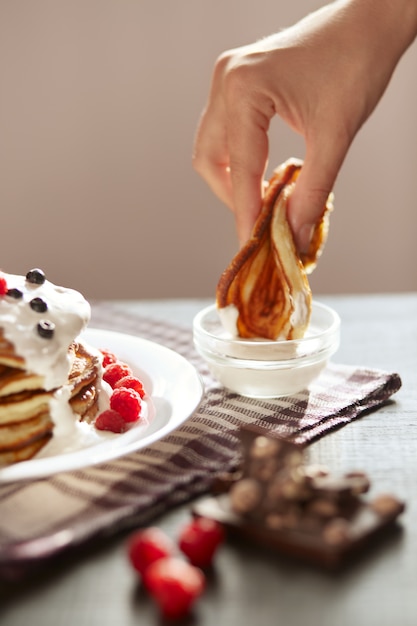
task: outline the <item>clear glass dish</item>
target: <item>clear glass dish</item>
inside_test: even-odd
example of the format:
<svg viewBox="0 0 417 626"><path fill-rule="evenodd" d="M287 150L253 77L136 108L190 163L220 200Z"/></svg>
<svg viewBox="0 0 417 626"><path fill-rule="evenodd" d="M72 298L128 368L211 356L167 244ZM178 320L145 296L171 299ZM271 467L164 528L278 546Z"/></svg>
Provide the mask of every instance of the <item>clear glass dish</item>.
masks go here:
<svg viewBox="0 0 417 626"><path fill-rule="evenodd" d="M317 378L339 346L340 342L340 318L334 310L324 304L313 302L310 323L304 338L297 340L283 340L275 341L259 339L244 339L231 336L223 327L215 304L208 306L196 315L193 322L193 335L195 348L207 364L213 376L228 389L244 396L260 398L267 398L291 395L307 388Z"/></svg>

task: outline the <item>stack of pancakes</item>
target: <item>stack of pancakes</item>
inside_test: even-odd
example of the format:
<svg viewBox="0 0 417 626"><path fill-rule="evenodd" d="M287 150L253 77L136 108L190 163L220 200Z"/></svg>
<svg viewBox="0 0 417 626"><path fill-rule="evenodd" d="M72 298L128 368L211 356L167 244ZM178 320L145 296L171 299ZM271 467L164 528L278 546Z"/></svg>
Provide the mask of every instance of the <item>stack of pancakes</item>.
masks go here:
<svg viewBox="0 0 417 626"><path fill-rule="evenodd" d="M60 388L45 390L43 377L26 370L24 359L16 353L13 344L8 341L0 328L0 467L32 458L52 437L54 423L51 413L51 401L62 389L65 400L80 420L92 421L98 411L98 400L101 376L101 360L97 353L78 340L70 345L68 353L71 365L67 383Z"/></svg>

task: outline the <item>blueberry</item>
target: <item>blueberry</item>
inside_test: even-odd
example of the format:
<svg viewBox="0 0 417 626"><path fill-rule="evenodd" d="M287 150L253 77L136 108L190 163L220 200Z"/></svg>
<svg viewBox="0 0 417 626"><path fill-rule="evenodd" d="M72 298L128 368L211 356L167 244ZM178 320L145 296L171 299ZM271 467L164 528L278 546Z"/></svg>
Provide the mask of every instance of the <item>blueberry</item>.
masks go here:
<svg viewBox="0 0 417 626"><path fill-rule="evenodd" d="M23 297L23 292L16 288L11 288L10 290L9 288L6 294L8 296L15 299L19 299Z"/></svg>
<svg viewBox="0 0 417 626"><path fill-rule="evenodd" d="M26 274L26 280L31 283L40 285L44 283L45 281L45 276L44 272L40 269L39 268L35 268L31 270Z"/></svg>
<svg viewBox="0 0 417 626"><path fill-rule="evenodd" d="M39 335L43 338L48 339L52 339L54 332L55 328L55 324L52 322L48 320L41 320L37 325L37 330Z"/></svg>
<svg viewBox="0 0 417 626"><path fill-rule="evenodd" d="M43 300L41 298L37 297L38 298L33 298L29 303L31 308L35 311L39 313L41 313L45 312L48 308L47 303Z"/></svg>

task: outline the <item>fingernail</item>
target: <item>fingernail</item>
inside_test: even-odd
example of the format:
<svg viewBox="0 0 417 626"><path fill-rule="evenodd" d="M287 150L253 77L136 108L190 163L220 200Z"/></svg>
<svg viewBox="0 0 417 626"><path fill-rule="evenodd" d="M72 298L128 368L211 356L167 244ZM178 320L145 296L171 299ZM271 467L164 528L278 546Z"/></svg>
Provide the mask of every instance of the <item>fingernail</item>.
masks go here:
<svg viewBox="0 0 417 626"><path fill-rule="evenodd" d="M296 237L296 241L299 252L304 253L308 251L314 232L315 227L314 224L304 224L299 230Z"/></svg>

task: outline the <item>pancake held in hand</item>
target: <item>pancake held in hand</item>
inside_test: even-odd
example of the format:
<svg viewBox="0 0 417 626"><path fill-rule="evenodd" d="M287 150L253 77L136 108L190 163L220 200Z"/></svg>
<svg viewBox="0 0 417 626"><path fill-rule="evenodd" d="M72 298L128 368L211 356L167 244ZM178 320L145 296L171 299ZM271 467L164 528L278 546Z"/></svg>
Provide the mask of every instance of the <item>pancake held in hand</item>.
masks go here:
<svg viewBox="0 0 417 626"><path fill-rule="evenodd" d="M287 219L287 206L289 197L302 166L302 161L290 159L275 170L265 194L261 211L250 238L223 273L217 286L216 299L220 317L226 329L234 335L244 338L287 339L298 339L303 337L310 320L312 295L307 276L314 268L327 238L328 226L328 215L332 207L332 195L328 198L321 217L315 227L309 249L305 255L298 255Z"/></svg>
<svg viewBox="0 0 417 626"><path fill-rule="evenodd" d="M79 334L86 326L90 317L90 306L80 293L74 290L57 286L47 280L41 270L32 270L25 276L0 273L0 467L31 458L50 440L57 423L67 419L92 421L98 411L98 402L101 385L101 355L78 339Z"/></svg>

